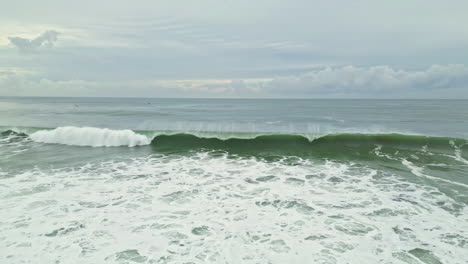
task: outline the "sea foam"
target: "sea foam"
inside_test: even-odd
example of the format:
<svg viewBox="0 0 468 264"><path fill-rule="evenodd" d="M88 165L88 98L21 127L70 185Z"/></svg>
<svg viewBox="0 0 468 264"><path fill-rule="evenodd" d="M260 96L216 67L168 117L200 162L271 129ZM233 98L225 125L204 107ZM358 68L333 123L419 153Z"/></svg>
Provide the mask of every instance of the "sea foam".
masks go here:
<svg viewBox="0 0 468 264"><path fill-rule="evenodd" d="M70 127L59 127L52 130L42 130L31 134L30 137L33 141L45 143L51 143L81 146L103 147L124 146L132 147L142 145L148 145L152 141L145 136L136 133L131 130L113 130L105 128L83 127Z"/></svg>
<svg viewBox="0 0 468 264"><path fill-rule="evenodd" d="M348 163L329 161L314 161L297 158L272 161L200 152L193 155L153 155L114 160L109 155L104 162L93 162L65 168L33 168L0 179L0 220L2 227L0 234L0 248L8 250L8 263L34 262L49 263L59 261L63 263L156 263L168 258L168 263L376 263L384 261L388 263L463 263L463 257L466 253L467 207L451 192L442 192L438 189L444 185L431 181L416 181L422 177L410 174L397 174Z"/></svg>

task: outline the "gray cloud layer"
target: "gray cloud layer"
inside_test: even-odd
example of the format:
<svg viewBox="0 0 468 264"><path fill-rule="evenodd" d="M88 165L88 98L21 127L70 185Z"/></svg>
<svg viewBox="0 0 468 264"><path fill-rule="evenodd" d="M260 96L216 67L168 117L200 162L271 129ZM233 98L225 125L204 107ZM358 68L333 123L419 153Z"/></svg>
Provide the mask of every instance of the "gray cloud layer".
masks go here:
<svg viewBox="0 0 468 264"><path fill-rule="evenodd" d="M44 47L49 47L53 46L56 41L57 41L59 33L55 31L51 30L48 30L43 33L39 36L33 39L29 39L18 37L9 37L10 42L20 50L20 51L25 52L30 52L37 51L39 48Z"/></svg>

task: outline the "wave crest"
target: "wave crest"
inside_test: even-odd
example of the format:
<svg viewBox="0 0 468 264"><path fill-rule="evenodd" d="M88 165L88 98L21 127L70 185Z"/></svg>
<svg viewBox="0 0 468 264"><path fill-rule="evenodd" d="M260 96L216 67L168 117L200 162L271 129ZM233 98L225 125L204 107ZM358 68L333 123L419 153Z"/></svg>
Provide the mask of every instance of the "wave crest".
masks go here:
<svg viewBox="0 0 468 264"><path fill-rule="evenodd" d="M131 147L150 144L152 141L145 136L136 133L131 130L113 130L104 128L86 127L75 127L69 126L67 127L59 127L52 130L43 130L32 133L29 138L34 141L44 143L50 143L70 145L81 146L104 147L126 146Z"/></svg>

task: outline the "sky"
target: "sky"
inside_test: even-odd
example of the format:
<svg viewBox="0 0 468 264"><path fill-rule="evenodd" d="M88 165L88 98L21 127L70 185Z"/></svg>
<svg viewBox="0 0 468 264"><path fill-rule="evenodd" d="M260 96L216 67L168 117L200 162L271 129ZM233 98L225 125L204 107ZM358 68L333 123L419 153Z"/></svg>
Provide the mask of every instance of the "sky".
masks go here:
<svg viewBox="0 0 468 264"><path fill-rule="evenodd" d="M468 4L467 0L395 0L391 1L375 0L281 0L152 0L126 1L120 0L82 1L56 0L29 1L19 0L0 0L0 96L95 96L130 97L255 98L468 98Z"/></svg>

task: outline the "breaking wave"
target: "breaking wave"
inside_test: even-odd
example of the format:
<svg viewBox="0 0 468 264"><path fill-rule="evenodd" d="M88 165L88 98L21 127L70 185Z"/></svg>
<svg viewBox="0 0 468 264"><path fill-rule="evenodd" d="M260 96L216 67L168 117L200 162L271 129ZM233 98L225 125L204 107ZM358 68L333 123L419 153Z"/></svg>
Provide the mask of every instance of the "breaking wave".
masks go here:
<svg viewBox="0 0 468 264"><path fill-rule="evenodd" d="M329 134L320 136L292 134L269 134L217 133L184 133L168 132L121 130L115 130L103 128L87 127L73 127L69 126L50 129L32 128L14 131L10 130L2 132L3 136L17 136L26 137L35 142L60 144L77 146L110 147L124 146L131 147L150 145L155 151L184 151L194 149L226 150L233 153L250 154L288 154L297 155L324 154L328 156L351 155L365 156L374 150L376 146L382 147L388 150L403 151L428 150L441 153L452 153L456 149L458 158L465 160L468 146L468 141L465 139L416 135L392 134Z"/></svg>
<svg viewBox="0 0 468 264"><path fill-rule="evenodd" d="M146 136L138 134L131 130L114 130L102 128L86 127L59 127L52 130L40 130L29 135L30 139L36 142L62 144L78 146L106 147L123 146L131 147L150 144L151 141Z"/></svg>

